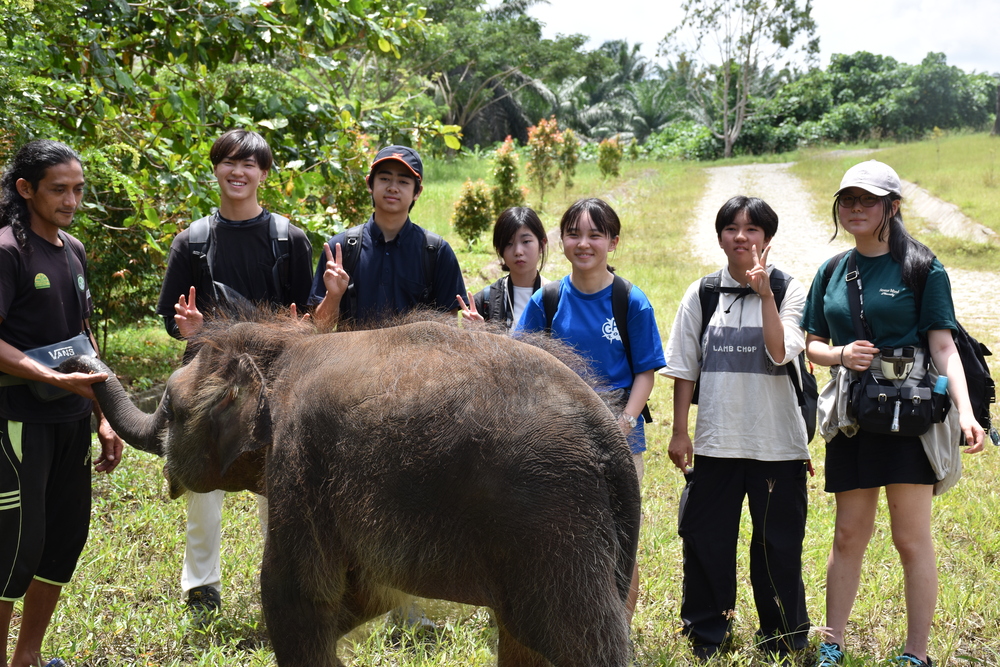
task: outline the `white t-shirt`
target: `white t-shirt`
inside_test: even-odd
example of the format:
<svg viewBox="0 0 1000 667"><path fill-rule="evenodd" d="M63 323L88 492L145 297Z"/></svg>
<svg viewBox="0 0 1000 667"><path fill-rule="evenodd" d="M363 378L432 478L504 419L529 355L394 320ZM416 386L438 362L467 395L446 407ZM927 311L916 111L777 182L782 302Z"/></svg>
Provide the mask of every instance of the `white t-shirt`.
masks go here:
<svg viewBox="0 0 1000 667"><path fill-rule="evenodd" d="M721 293L703 340L698 340L702 319L698 280L689 287L681 301L666 350L666 365L660 374L685 380L700 381L700 395L693 443L695 454L721 458L745 458L766 461L809 459L805 425L788 372L798 372L793 361L804 348L804 334L800 324L806 297L805 287L794 277L788 285L779 313L784 329L785 357L779 361L771 358L764 345L760 297L755 294L743 296ZM739 287L725 268L722 273L722 287Z"/></svg>
<svg viewBox="0 0 1000 667"><path fill-rule="evenodd" d="M534 287L523 287L513 286L512 312L514 324L519 322L524 309L534 292Z"/></svg>

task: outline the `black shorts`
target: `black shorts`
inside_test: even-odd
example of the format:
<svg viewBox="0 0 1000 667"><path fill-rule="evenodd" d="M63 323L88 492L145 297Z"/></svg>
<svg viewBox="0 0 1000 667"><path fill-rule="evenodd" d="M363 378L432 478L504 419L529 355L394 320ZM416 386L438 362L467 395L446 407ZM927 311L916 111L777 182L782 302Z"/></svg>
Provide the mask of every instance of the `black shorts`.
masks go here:
<svg viewBox="0 0 1000 667"><path fill-rule="evenodd" d="M88 417L73 422L37 424L0 420L0 600L11 601L22 598L33 578L61 586L70 581L88 535L91 503L90 421Z"/></svg>
<svg viewBox="0 0 1000 667"><path fill-rule="evenodd" d="M925 453L919 437L908 437L876 434L860 431L856 436L849 438L841 432L826 447L825 474L825 491L834 493L859 489L877 488L890 484L922 484L933 485L938 479Z"/></svg>

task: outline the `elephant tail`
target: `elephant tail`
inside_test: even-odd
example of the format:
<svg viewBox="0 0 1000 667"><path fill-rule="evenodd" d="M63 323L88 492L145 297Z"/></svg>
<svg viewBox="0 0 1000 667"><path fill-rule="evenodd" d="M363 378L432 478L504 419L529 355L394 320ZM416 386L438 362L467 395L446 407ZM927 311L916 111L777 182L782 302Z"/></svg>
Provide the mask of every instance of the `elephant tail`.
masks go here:
<svg viewBox="0 0 1000 667"><path fill-rule="evenodd" d="M609 492L609 498L617 544L615 575L619 595L623 601L627 599L636 558L638 544L641 515L640 492L637 474L628 446L612 452L605 471Z"/></svg>

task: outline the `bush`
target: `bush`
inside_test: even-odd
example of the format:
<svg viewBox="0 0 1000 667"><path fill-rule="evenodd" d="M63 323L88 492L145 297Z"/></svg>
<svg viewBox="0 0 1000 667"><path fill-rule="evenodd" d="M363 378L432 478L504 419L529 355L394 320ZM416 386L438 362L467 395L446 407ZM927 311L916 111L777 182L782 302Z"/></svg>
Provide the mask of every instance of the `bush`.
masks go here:
<svg viewBox="0 0 1000 667"><path fill-rule="evenodd" d="M623 149L616 136L611 138L601 141L598 147L598 155L597 159L598 167L602 175L606 178L610 176L618 177L620 174L620 166L623 155Z"/></svg>
<svg viewBox="0 0 1000 667"><path fill-rule="evenodd" d="M545 193L555 187L561 176L558 165L563 142L563 137L558 128L558 122L554 116L549 120L540 120L539 124L528 129L528 142L530 159L527 166L528 177L536 186L539 196L539 209L543 206Z"/></svg>
<svg viewBox="0 0 1000 667"><path fill-rule="evenodd" d="M563 133L563 143L559 158L560 163L564 179L564 187L567 191L573 187L573 178L580 160L580 142L575 133L572 129L568 128Z"/></svg>
<svg viewBox="0 0 1000 667"><path fill-rule="evenodd" d="M652 135L645 144L647 155L652 159L662 159L713 160L721 157L723 149L720 141L711 132L708 127L689 120L671 122L659 132Z"/></svg>
<svg viewBox="0 0 1000 667"><path fill-rule="evenodd" d="M478 240L482 233L491 227L494 219L491 202L491 189L482 179L475 181L467 180L463 186L459 200L455 204L451 222L457 234L471 246Z"/></svg>
<svg viewBox="0 0 1000 667"><path fill-rule="evenodd" d="M511 207L524 206L526 197L524 189L519 186L518 154L512 139L509 135L504 142L495 151L494 156L492 202L494 215L498 216L503 211Z"/></svg>

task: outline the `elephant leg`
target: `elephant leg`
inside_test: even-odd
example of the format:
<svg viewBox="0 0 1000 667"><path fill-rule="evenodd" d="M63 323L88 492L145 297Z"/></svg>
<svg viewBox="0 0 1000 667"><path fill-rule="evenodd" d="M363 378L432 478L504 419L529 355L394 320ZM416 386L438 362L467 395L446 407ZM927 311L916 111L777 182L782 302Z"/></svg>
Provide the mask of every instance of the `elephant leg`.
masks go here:
<svg viewBox="0 0 1000 667"><path fill-rule="evenodd" d="M556 573L552 573L545 588L537 587L528 579L508 588L509 601L497 610L498 624L504 631L501 635L501 647L505 633L509 635L512 656L519 656L518 648L545 656L557 667L627 667L630 657L629 630L624 601L620 598L612 571L601 581L579 582L568 578L558 579ZM513 657L510 665L549 664L545 662L537 663Z"/></svg>
<svg viewBox="0 0 1000 667"><path fill-rule="evenodd" d="M506 629L502 623L498 623L499 634L497 667L549 667L550 663L542 655L520 643Z"/></svg>
<svg viewBox="0 0 1000 667"><path fill-rule="evenodd" d="M337 642L344 633L341 629L342 606L341 600L345 586L346 568L325 573L321 591L307 589L305 582L313 579L302 575L291 561L292 554L280 553L272 546L275 540L269 540L265 547L265 557L261 572L261 596L265 620L277 663L281 667L308 665L312 667L340 667L342 663L336 657Z"/></svg>

